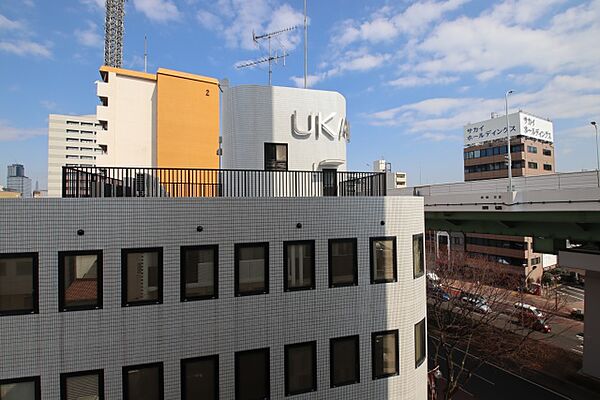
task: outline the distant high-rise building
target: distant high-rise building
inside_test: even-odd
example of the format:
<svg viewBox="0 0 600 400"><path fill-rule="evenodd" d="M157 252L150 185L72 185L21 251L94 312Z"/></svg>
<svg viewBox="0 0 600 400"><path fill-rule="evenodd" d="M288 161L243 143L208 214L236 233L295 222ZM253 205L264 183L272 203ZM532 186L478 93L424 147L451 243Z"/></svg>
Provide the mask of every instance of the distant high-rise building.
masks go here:
<svg viewBox="0 0 600 400"><path fill-rule="evenodd" d="M20 164L13 164L8 166L7 181L6 190L21 193L23 197L28 198L32 197L32 189L31 179L25 176L24 166Z"/></svg>

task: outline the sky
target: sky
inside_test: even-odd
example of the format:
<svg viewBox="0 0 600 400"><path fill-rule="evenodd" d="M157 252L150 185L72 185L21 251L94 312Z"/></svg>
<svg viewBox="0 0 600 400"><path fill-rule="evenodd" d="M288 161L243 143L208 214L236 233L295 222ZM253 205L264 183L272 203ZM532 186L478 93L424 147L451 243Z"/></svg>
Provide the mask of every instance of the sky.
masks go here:
<svg viewBox="0 0 600 400"><path fill-rule="evenodd" d="M463 125L489 118L491 112L504 113L504 94L508 89L516 92L510 96L510 112L520 109L554 121L557 172L596 169L595 133L590 121L600 121L600 0L476 0L368 1L346 0L308 0L308 82L312 88L337 91L345 96L352 135L347 154L349 170L370 170L372 161L382 157L391 162L393 170L408 172L409 185L462 181ZM98 102L94 82L99 79L98 69L103 63L104 0L0 0L0 186L6 183L6 165L24 163L27 174L42 188L46 188L48 114L92 114ZM284 67L280 62L273 70L273 85L301 86L303 81L303 0L127 0L126 7L123 67L143 71L144 35L148 37L148 72L154 72L160 67L231 80L230 84L268 84L267 67L237 68L238 64L266 56L266 50L252 42L252 32L259 34L294 26L299 26L273 40L273 49L289 53Z"/></svg>

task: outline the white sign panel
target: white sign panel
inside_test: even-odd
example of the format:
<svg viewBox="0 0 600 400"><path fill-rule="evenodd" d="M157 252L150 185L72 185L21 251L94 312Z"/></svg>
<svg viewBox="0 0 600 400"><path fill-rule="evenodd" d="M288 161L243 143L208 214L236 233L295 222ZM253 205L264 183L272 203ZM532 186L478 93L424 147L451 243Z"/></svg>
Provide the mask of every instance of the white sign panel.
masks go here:
<svg viewBox="0 0 600 400"><path fill-rule="evenodd" d="M509 114L509 131L511 137L522 135L523 136L545 141L553 142L553 126L552 122L521 112ZM507 125L505 116L498 116L498 117L472 124L469 124L464 127L464 145L468 146L492 140L503 139L507 138Z"/></svg>

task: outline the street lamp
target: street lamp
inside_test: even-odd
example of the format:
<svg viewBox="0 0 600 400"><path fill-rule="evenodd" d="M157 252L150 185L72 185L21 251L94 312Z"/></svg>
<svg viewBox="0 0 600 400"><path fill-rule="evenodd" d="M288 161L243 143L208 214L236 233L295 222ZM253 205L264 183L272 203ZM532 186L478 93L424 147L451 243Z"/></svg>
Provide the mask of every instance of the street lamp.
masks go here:
<svg viewBox="0 0 600 400"><path fill-rule="evenodd" d="M600 159L598 147L598 130L597 125L595 121L591 121L590 124L594 126L595 130L596 145L597 161L597 171L596 169L597 181L598 186L600 189Z"/></svg>
<svg viewBox="0 0 600 400"><path fill-rule="evenodd" d="M513 192L512 177L512 161L511 152L510 129L509 125L508 106L508 96L515 92L512 90L510 90L505 93L505 105L506 117L507 139L508 145L507 149L508 159L508 191Z"/></svg>
<svg viewBox="0 0 600 400"><path fill-rule="evenodd" d="M598 147L598 129L597 125L595 121L591 121L590 123L595 129L596 146L597 160L597 171L600 170L600 157Z"/></svg>

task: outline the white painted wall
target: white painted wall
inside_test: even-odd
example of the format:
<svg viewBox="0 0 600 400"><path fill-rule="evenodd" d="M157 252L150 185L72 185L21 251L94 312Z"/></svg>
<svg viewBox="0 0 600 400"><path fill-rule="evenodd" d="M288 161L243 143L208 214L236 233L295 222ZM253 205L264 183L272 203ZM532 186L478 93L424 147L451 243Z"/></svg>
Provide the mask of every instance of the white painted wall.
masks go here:
<svg viewBox="0 0 600 400"><path fill-rule="evenodd" d="M336 168L341 171L346 171L346 139L338 137L338 128L342 119L346 117L346 101L340 93L334 92L284 87L248 85L233 87L224 87L222 111L223 119L223 155L222 164L223 168L240 169L264 169L264 143L288 143L288 170L320 170L324 168ZM315 129L314 120L310 135L304 137L292 134L292 115L296 112L298 130L308 131L308 118L311 113L314 117L320 112L322 121L334 112L336 114L326 125L337 134L332 139L320 129Z"/></svg>
<svg viewBox="0 0 600 400"><path fill-rule="evenodd" d="M108 151L106 155L102 155L97 158L97 166L116 166L149 167L156 165L156 81L121 75L114 72L108 72L109 79L107 83L101 81L97 83L97 95L108 98L108 106L98 105L97 110L97 119L108 121L108 130L104 132L105 142L108 146Z"/></svg>

